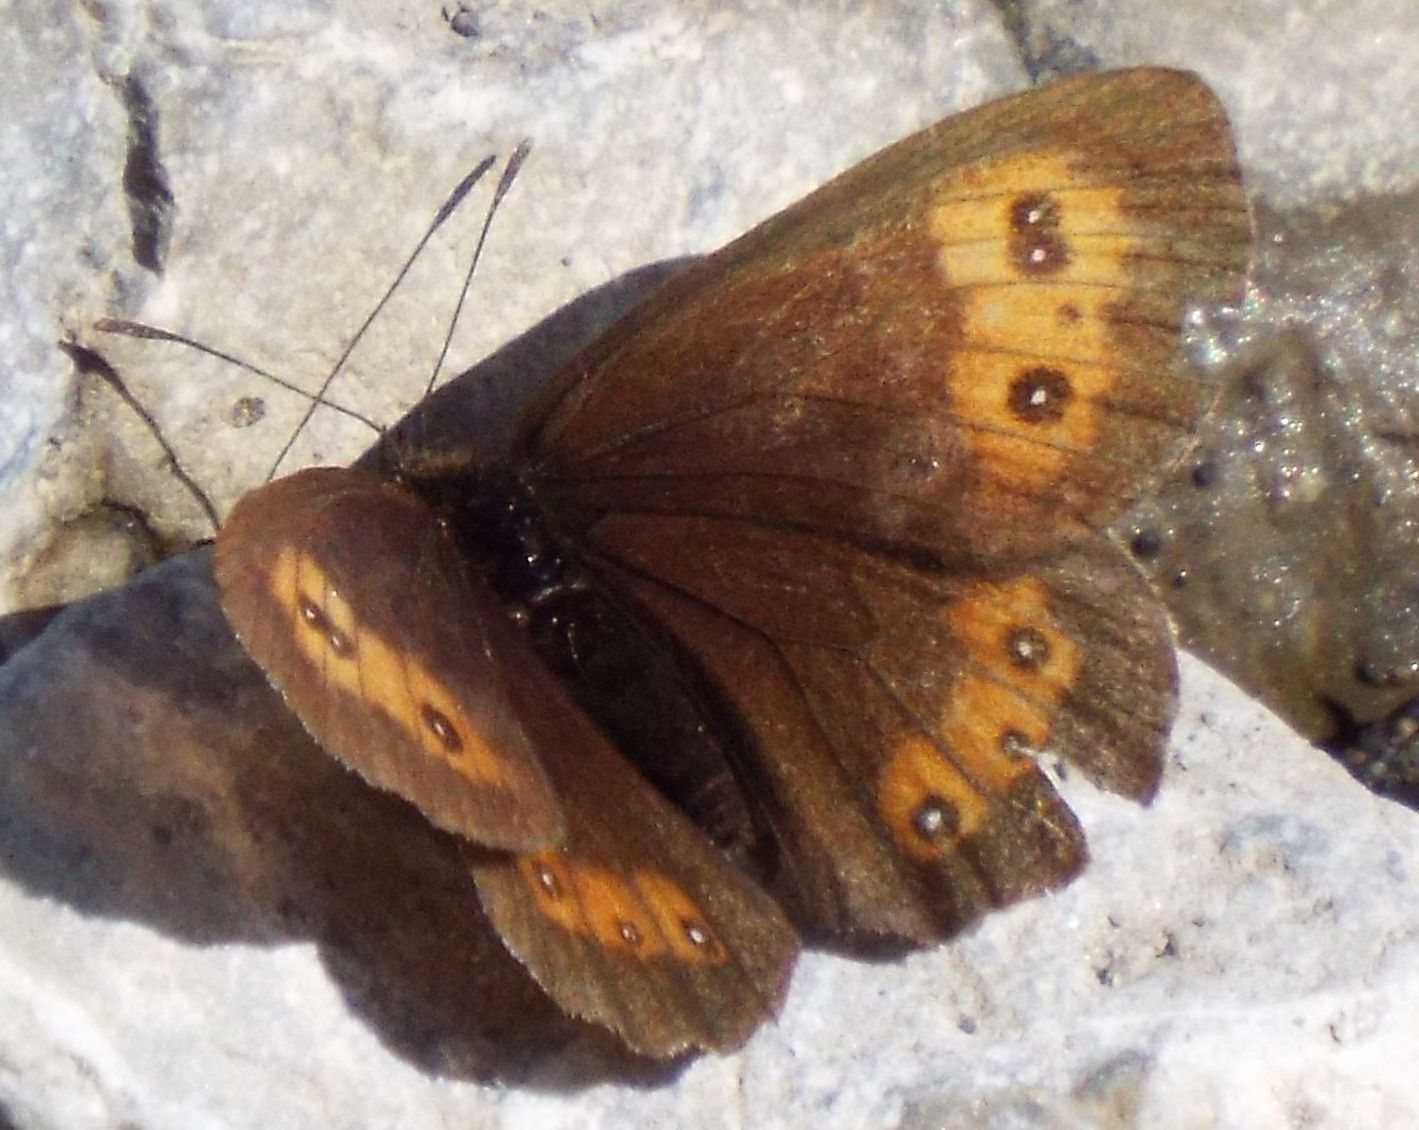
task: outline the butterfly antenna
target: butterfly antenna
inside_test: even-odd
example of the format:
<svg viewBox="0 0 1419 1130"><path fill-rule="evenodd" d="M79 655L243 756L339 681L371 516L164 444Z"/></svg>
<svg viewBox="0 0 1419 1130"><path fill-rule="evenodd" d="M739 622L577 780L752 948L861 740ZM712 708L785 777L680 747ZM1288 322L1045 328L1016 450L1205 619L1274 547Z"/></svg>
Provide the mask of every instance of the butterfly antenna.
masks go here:
<svg viewBox="0 0 1419 1130"><path fill-rule="evenodd" d="M130 320L103 318L94 323L96 330L144 340L154 340L182 345L248 371L298 395L349 417L377 432L381 430L379 424L360 413L336 402L315 397L297 385L237 356L177 333Z"/></svg>
<svg viewBox="0 0 1419 1130"><path fill-rule="evenodd" d="M74 341L58 341L59 348L70 357L80 372L97 376L111 388L145 425L160 447L173 475L191 494L203 511L215 532L220 525L216 509L207 495L181 464L175 451L166 439L153 416L132 392L112 365L98 353Z"/></svg>
<svg viewBox="0 0 1419 1130"><path fill-rule="evenodd" d="M431 238L456 209L466 195L495 163L496 157L490 156L482 161L455 186L412 251L408 256L392 282L350 340L329 372L298 423L281 449L268 472L267 481L272 479L300 433L324 400L325 394L366 332L396 291Z"/></svg>
<svg viewBox="0 0 1419 1130"><path fill-rule="evenodd" d="M424 393L425 397L432 392L451 345L451 341L463 309L473 276L480 259L494 218L502 201L510 190L531 148L531 139L523 139L512 152L496 187L476 243L440 352L431 372Z"/></svg>

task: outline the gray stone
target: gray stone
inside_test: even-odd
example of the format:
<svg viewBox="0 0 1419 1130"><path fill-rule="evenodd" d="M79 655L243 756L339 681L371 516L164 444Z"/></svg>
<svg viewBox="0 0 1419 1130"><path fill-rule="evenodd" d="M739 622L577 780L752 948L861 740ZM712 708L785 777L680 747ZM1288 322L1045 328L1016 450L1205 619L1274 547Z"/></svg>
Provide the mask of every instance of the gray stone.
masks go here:
<svg viewBox="0 0 1419 1130"><path fill-rule="evenodd" d="M1406 1007L1417 978L1414 816L1372 796L1198 663L1185 664L1185 697L1161 797L1148 811L1065 783L1090 835L1094 863L1070 889L993 917L957 944L877 966L811 953L801 963L785 1013L739 1053L648 1077L546 1007L484 933L446 842L300 744L216 619L199 555L71 613L0 670L0 1120L30 1128L508 1125L1055 1126L1394 1126L1419 1121L1419 1086L1401 1069L1415 1040ZM97 316L136 316L198 337L298 381L318 381L462 171L530 134L535 152L496 226L450 366L458 370L575 298L647 262L710 249L910 128L1024 83L1029 63L991 6L846 5L764 14L739 5L479 6L476 34L454 33L436 3L44 4L21 0L3 41L5 302L0 320L0 481L8 604L19 605L37 556L68 520L113 500L198 537L204 526L129 413L95 385L83 390L84 417L67 417L69 367L52 344L67 331L105 349L157 416L184 463L223 505L260 481L303 404L246 373L171 348L93 335ZM1106 66L1148 60L1191 64L1217 83L1237 120L1249 173L1267 195L1309 203L1330 192L1413 188L1411 25L1388 5L1186 5L1156 3L1038 6L1026 13ZM419 397L480 212L473 206L436 243L336 394L389 421ZM160 275L136 264L122 173L142 100L156 111L157 154L173 206L139 210ZM323 413L291 461L352 459L372 438ZM239 751L274 741L293 760L242 773ZM235 427L232 406L255 395L269 406L258 426ZM51 597L81 593L70 555Z"/></svg>

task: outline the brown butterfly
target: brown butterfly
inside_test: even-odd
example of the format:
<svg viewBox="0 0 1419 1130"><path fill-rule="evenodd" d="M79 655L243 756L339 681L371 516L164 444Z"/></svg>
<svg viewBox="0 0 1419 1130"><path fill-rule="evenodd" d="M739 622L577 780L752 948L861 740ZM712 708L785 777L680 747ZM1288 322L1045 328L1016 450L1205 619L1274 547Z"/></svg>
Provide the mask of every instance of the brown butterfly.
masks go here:
<svg viewBox="0 0 1419 1130"><path fill-rule="evenodd" d="M847 947L943 940L994 908L1066 883L1087 858L1081 829L1032 756L1051 749L1100 785L1142 801L1154 795L1176 696L1170 628L1130 561L1099 532L1182 447L1211 394L1179 357L1185 304L1236 302L1249 258L1250 224L1227 122L1214 96L1190 74L1143 69L1079 78L964 113L888 148L675 278L581 353L524 417L507 460L406 451L392 476L329 468L305 470L247 495L219 533L213 562L227 615L246 648L325 749L469 842L472 876L504 943L566 1011L612 1028L633 1050L652 1056L735 1047L779 1008L802 936Z"/></svg>

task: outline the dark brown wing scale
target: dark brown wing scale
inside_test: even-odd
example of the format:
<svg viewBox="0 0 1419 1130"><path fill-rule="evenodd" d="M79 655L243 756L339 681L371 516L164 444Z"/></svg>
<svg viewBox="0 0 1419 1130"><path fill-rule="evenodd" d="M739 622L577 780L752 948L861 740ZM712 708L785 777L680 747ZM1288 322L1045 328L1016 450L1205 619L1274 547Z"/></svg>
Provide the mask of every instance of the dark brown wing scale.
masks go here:
<svg viewBox="0 0 1419 1130"><path fill-rule="evenodd" d="M525 640L509 637L502 653L521 676L516 687L528 725L566 812L567 835L562 845L530 856L486 855L472 869L488 914L509 948L568 1012L613 1028L634 1051L661 1058L692 1048L729 1048L739 1045L780 1007L800 942L775 901L729 861L699 829L642 780L556 682Z"/></svg>
<svg viewBox="0 0 1419 1130"><path fill-rule="evenodd" d="M749 730L738 774L774 839L782 871L768 880L810 936L849 938L880 934L921 941L948 936L990 909L1058 885L1077 873L1087 857L1079 827L1030 755L1052 749L1100 784L1143 800L1155 791L1177 685L1170 632L1161 609L1124 553L1101 539L1030 571L993 578L917 570L818 535L761 529L719 519L617 516L598 525L596 542L607 581L636 601L644 616L670 628L689 658L735 707ZM764 595L758 607L719 596L739 588L729 562L764 579L753 567L753 547L762 541L765 559L810 558L815 610L794 625L795 583ZM823 621L823 608L848 609L838 625ZM715 561L709 581L688 562Z"/></svg>

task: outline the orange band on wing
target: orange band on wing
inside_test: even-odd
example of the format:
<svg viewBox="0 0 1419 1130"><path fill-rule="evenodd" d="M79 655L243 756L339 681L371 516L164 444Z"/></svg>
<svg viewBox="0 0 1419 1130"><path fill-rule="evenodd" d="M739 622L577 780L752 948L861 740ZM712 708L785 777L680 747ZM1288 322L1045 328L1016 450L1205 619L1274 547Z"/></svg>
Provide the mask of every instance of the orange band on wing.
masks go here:
<svg viewBox="0 0 1419 1130"><path fill-rule="evenodd" d="M721 964L728 956L692 898L665 875L638 869L628 877L602 866L569 858L561 850L521 857L515 862L525 884L533 891L538 907L547 919L563 929L589 938L605 949L641 959L658 958L670 952L678 961L695 964Z"/></svg>
<svg viewBox="0 0 1419 1130"><path fill-rule="evenodd" d="M462 710L450 689L422 662L361 625L355 610L335 589L317 562L287 546L279 554L268 576L269 589L293 619L297 647L327 682L388 715L427 755L444 760L469 777L492 786L507 786L506 766L495 750L485 742L475 721Z"/></svg>

